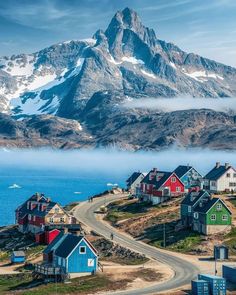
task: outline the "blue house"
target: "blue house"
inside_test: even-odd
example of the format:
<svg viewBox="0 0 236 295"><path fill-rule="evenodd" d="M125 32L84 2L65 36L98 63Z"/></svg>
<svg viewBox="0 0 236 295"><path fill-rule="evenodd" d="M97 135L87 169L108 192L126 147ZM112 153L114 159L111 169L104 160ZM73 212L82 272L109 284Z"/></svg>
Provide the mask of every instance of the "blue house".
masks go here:
<svg viewBox="0 0 236 295"><path fill-rule="evenodd" d="M175 174L179 177L182 182L184 183L185 189L187 191L196 190L194 189L199 188L199 190L203 188L203 178L201 174L194 168L193 167L188 165L184 166L185 165L180 165L174 170Z"/></svg>
<svg viewBox="0 0 236 295"><path fill-rule="evenodd" d="M68 233L70 234L59 234L54 240L43 252L44 256L44 267L46 263L47 264L54 267L55 269L59 269L63 270L63 273L70 274L91 274L95 273L98 269L98 255L96 250L91 244L84 236L79 236L75 235Z"/></svg>
<svg viewBox="0 0 236 295"><path fill-rule="evenodd" d="M26 256L24 252L25 251L13 251L11 257L11 262L14 263L24 263L26 258Z"/></svg>

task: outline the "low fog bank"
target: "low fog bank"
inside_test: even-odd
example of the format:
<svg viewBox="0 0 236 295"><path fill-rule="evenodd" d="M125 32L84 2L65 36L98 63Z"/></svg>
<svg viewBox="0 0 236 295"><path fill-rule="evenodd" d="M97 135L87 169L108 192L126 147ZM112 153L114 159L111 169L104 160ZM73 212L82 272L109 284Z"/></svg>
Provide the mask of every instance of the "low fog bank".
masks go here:
<svg viewBox="0 0 236 295"><path fill-rule="evenodd" d="M141 108L157 110L165 112L169 112L182 110L197 109L210 109L216 111L227 112L232 112L236 113L236 98L193 98L186 97L182 98L162 98L144 99L130 100L124 103L124 107L129 108Z"/></svg>
<svg viewBox="0 0 236 295"><path fill-rule="evenodd" d="M55 170L59 170L66 173L71 170L76 174L84 171L92 174L97 173L124 175L126 177L131 171L140 170L146 172L155 167L164 170L174 170L179 164L188 165L194 165L203 175L212 168L217 160L223 163L228 162L236 166L236 152L216 151L201 149L184 150L172 149L159 152L136 152L136 153L111 150L86 150L66 151L44 150L0 150L0 177L4 174L5 168L14 175L14 168L18 169L38 169L48 171Z"/></svg>

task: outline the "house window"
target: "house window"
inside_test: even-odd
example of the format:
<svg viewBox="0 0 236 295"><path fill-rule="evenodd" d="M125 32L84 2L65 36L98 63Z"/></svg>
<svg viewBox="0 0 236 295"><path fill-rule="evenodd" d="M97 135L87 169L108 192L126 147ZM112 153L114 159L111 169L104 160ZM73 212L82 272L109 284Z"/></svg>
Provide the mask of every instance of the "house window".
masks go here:
<svg viewBox="0 0 236 295"><path fill-rule="evenodd" d="M181 187L176 187L176 192L181 192Z"/></svg>
<svg viewBox="0 0 236 295"><path fill-rule="evenodd" d="M64 223L65 219L64 221L64 217L61 217L60 220L60 222Z"/></svg>
<svg viewBox="0 0 236 295"><path fill-rule="evenodd" d="M58 213L59 212L59 208L55 208L55 213Z"/></svg>
<svg viewBox="0 0 236 295"><path fill-rule="evenodd" d="M217 204L217 210L220 210L218 211L222 210L222 204Z"/></svg>
<svg viewBox="0 0 236 295"><path fill-rule="evenodd" d="M216 220L216 214L212 214L211 216L211 220L214 221Z"/></svg>
<svg viewBox="0 0 236 295"><path fill-rule="evenodd" d="M54 219L51 217L49 221L52 223L54 222Z"/></svg>
<svg viewBox="0 0 236 295"><path fill-rule="evenodd" d="M94 259L88 259L88 267L94 267Z"/></svg>
<svg viewBox="0 0 236 295"><path fill-rule="evenodd" d="M229 174L231 173L227 173L226 176L228 178L230 178L231 175Z"/></svg>
<svg viewBox="0 0 236 295"><path fill-rule="evenodd" d="M80 246L79 251L80 254L86 254L86 247L84 246Z"/></svg>
<svg viewBox="0 0 236 295"><path fill-rule="evenodd" d="M197 219L198 219L199 216L198 212L195 212L194 214L194 218Z"/></svg>
<svg viewBox="0 0 236 295"><path fill-rule="evenodd" d="M236 185L236 183L234 183L230 182L229 185L231 187L235 187Z"/></svg>
<svg viewBox="0 0 236 295"><path fill-rule="evenodd" d="M227 221L228 219L228 215L222 215L222 219L223 221Z"/></svg>
<svg viewBox="0 0 236 295"><path fill-rule="evenodd" d="M191 213L191 206L188 206L188 212Z"/></svg>
<svg viewBox="0 0 236 295"><path fill-rule="evenodd" d="M176 177L171 177L171 181L172 183L176 182Z"/></svg>
<svg viewBox="0 0 236 295"><path fill-rule="evenodd" d="M31 214L28 215L28 220L31 220Z"/></svg>
<svg viewBox="0 0 236 295"><path fill-rule="evenodd" d="M234 172L233 177L236 178L236 173L235 174Z"/></svg>
<svg viewBox="0 0 236 295"><path fill-rule="evenodd" d="M60 257L58 257L58 265L61 265L62 263L62 258Z"/></svg>

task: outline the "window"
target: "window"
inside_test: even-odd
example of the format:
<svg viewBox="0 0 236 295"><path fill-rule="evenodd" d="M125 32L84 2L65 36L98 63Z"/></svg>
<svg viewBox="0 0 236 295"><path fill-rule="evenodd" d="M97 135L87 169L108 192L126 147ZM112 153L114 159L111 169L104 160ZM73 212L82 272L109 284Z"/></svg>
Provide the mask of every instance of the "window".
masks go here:
<svg viewBox="0 0 236 295"><path fill-rule="evenodd" d="M28 215L28 220L31 220L31 214Z"/></svg>
<svg viewBox="0 0 236 295"><path fill-rule="evenodd" d="M60 220L60 222L64 223L65 219L64 221L64 217L61 217Z"/></svg>
<svg viewBox="0 0 236 295"><path fill-rule="evenodd" d="M176 187L176 192L181 192L181 187Z"/></svg>
<svg viewBox="0 0 236 295"><path fill-rule="evenodd" d="M176 182L176 177L171 177L171 181L172 183Z"/></svg>
<svg viewBox="0 0 236 295"><path fill-rule="evenodd" d="M222 219L223 221L227 221L228 219L228 215L222 215Z"/></svg>
<svg viewBox="0 0 236 295"><path fill-rule="evenodd" d="M58 265L61 265L62 263L62 258L60 257L58 257Z"/></svg>
<svg viewBox="0 0 236 295"><path fill-rule="evenodd" d="M226 176L228 178L230 178L231 175L229 174L231 173L227 173Z"/></svg>
<svg viewBox="0 0 236 295"><path fill-rule="evenodd" d="M59 208L57 206L55 209L55 213L58 213L59 212Z"/></svg>
<svg viewBox="0 0 236 295"><path fill-rule="evenodd" d="M216 214L212 214L211 216L211 220L214 221L216 220Z"/></svg>
<svg viewBox="0 0 236 295"><path fill-rule="evenodd" d="M94 265L94 259L88 259L88 267L93 267Z"/></svg>
<svg viewBox="0 0 236 295"><path fill-rule="evenodd" d="M233 177L236 178L236 173L235 174L234 172Z"/></svg>
<svg viewBox="0 0 236 295"><path fill-rule="evenodd" d="M54 222L54 219L51 217L49 221L52 223Z"/></svg>
<svg viewBox="0 0 236 295"><path fill-rule="evenodd" d="M188 206L188 212L191 213L191 206Z"/></svg>
<svg viewBox="0 0 236 295"><path fill-rule="evenodd" d="M84 246L80 246L79 251L80 254L86 254L86 247Z"/></svg>
<svg viewBox="0 0 236 295"><path fill-rule="evenodd" d="M217 210L220 210L218 211L222 210L222 204L217 204Z"/></svg>
<svg viewBox="0 0 236 295"><path fill-rule="evenodd" d="M198 212L195 212L194 214L194 218L197 219L198 219L199 216Z"/></svg>
<svg viewBox="0 0 236 295"><path fill-rule="evenodd" d="M236 185L236 183L234 183L230 182L229 185L231 187L235 187Z"/></svg>

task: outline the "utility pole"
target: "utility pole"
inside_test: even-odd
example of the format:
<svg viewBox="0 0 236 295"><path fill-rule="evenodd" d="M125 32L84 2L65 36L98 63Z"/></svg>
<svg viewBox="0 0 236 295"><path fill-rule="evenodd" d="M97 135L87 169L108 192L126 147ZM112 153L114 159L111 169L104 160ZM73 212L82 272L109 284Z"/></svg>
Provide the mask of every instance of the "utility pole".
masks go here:
<svg viewBox="0 0 236 295"><path fill-rule="evenodd" d="M163 224L163 247L166 248L166 232L165 221Z"/></svg>
<svg viewBox="0 0 236 295"><path fill-rule="evenodd" d="M217 274L217 257L215 257L215 277ZM215 254L215 256L216 256L216 255Z"/></svg>

